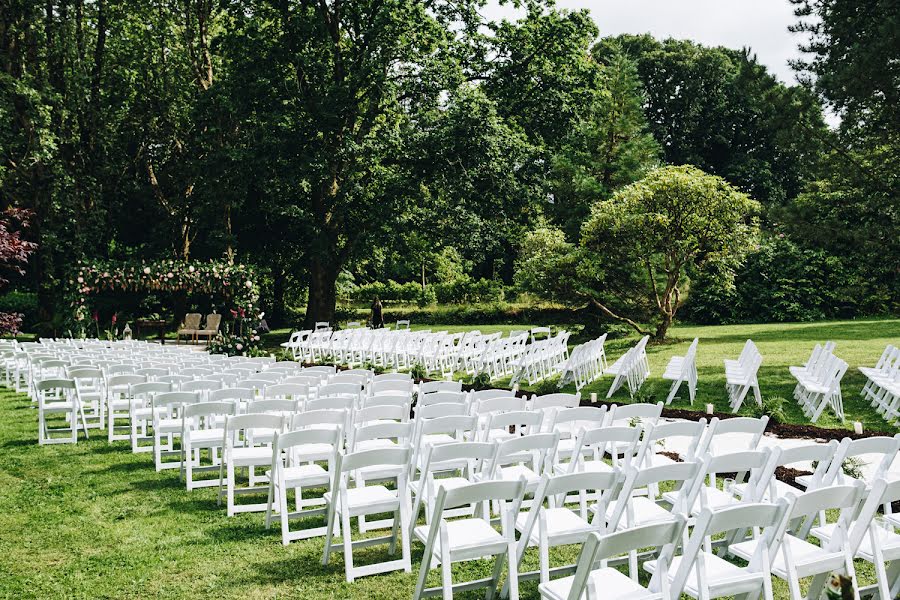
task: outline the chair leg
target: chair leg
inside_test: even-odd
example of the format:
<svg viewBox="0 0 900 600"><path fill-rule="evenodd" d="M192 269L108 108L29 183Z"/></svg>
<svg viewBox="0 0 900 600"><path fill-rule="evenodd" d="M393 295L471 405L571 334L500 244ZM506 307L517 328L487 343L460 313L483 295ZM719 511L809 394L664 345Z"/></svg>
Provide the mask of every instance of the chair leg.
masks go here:
<svg viewBox="0 0 900 600"><path fill-rule="evenodd" d="M348 511L342 511L341 518L343 529L342 540L344 553L345 573L346 581L351 584L354 580L353 567L352 542L351 533L351 523Z"/></svg>

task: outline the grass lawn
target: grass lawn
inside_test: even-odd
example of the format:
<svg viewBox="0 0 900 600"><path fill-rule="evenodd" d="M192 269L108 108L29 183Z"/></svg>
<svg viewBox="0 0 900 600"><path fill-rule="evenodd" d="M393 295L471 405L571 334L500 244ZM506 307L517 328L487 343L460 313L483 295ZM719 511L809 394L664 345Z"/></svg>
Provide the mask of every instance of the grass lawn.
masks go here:
<svg viewBox="0 0 900 600"><path fill-rule="evenodd" d="M150 454L132 454L127 442L109 443L94 429L90 440L73 445L38 446L36 442L36 413L27 397L0 388L0 575L0 598L231 598L384 599L411 598L423 548L419 543L413 546L413 574L397 573L361 578L352 584L345 583L340 553L327 568L320 564L323 542L319 537L282 546L278 528L266 532L263 514L255 513L228 518L223 507L216 505L214 488L186 492L175 471L155 472ZM489 576L490 562L475 561L454 566L455 581ZM578 546L556 549L550 558L555 566L576 561ZM356 565L387 558L382 546L355 552ZM535 581L522 584L522 599L539 599ZM858 571L862 584L873 583L872 568L859 562ZM537 569L537 550L529 550L524 567L529 570ZM787 586L775 579L775 598L788 598ZM438 569L429 574L428 586L439 585ZM456 598L483 598L483 594L467 593Z"/></svg>
<svg viewBox="0 0 900 600"><path fill-rule="evenodd" d="M759 378L762 396L779 396L785 399L785 412L790 422L801 423L807 422L792 395L795 382L788 370L789 366L802 364L808 357L814 345L829 340L837 342L835 353L848 362L849 367L842 384L846 422L841 423L827 408L818 422L819 426L852 429L854 421L861 420L866 430L893 431L899 430L885 421L858 395L866 380L857 368L862 365L873 366L888 343L900 344L900 319L872 319L813 323L763 324L716 326L676 326L671 331L672 343L647 346L652 376L641 389L642 401L665 401L671 383L660 378L668 361L673 355L683 355L694 337L699 337L697 363L699 380L697 398L693 407L689 403L686 385L672 403L672 407L704 411L706 402L714 404L717 411L729 412L728 398L724 386L724 358L738 358L746 338L753 339L763 356ZM477 329L485 333L526 329L535 325L512 325L461 326L445 325L412 326L417 329L445 330L453 332ZM635 335L607 341L606 352L610 363L638 340ZM612 382L610 375L581 390L584 398L595 392L603 400ZM288 338L290 330L275 330L264 337L264 345L273 349ZM613 396L612 401L630 402L627 388L623 387ZM754 401L750 392L741 410L742 414L753 414ZM494 382L499 386L509 385L507 380ZM570 385L564 390L574 392L574 386Z"/></svg>

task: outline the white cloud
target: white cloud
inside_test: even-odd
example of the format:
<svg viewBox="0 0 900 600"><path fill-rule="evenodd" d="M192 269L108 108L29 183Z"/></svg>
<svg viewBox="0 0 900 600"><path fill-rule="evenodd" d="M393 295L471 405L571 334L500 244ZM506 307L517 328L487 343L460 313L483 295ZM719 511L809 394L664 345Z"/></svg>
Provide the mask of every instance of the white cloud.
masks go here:
<svg viewBox="0 0 900 600"><path fill-rule="evenodd" d="M799 57L798 36L789 32L787 27L796 21L788 0L557 0L557 7L565 9L589 8L602 36L624 33L649 33L660 39L669 38L690 39L709 46L723 46L738 49L749 46L763 64L783 82L795 83L795 76L788 64L789 60ZM509 6L500 6L495 0L483 11L486 17L496 19L517 17L517 11Z"/></svg>

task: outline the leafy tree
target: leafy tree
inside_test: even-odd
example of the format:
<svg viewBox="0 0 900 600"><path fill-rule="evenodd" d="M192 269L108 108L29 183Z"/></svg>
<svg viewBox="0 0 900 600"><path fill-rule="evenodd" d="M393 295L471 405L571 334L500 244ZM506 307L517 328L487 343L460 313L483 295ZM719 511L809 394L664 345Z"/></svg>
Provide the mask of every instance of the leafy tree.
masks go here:
<svg viewBox="0 0 900 600"><path fill-rule="evenodd" d="M643 91L633 62L622 54L615 54L604 69L601 89L596 96L588 114L578 121L562 141L562 148L553 159L552 186L554 200L551 211L571 239L576 239L582 223L587 218L591 204L599 199L606 199L618 188L637 180L658 161L659 147L648 130L643 110Z"/></svg>
<svg viewBox="0 0 900 600"><path fill-rule="evenodd" d="M689 273L701 273L712 265L720 269L733 268L754 242L757 229L755 217L760 205L718 177L707 174L692 166L670 166L654 170L643 179L616 192L610 199L597 202L582 230L581 248L576 248L552 231L537 231L528 241L520 263L520 281L528 291L551 290L551 296L562 291L565 296L587 302L607 317L627 324L642 334L652 334L656 340L663 340L684 300ZM649 321L655 324L654 332L645 330L640 321Z"/></svg>
<svg viewBox="0 0 900 600"><path fill-rule="evenodd" d="M0 287L4 287L10 282L4 275L10 271L19 275L24 274L24 267L36 246L33 242L24 240L21 236L21 230L27 227L31 213L25 210L9 207L0 214ZM18 331L22 321L22 314L10 312L0 312L0 334Z"/></svg>
<svg viewBox="0 0 900 600"><path fill-rule="evenodd" d="M622 35L600 40L592 52L601 63L608 64L623 53L635 62L646 94L645 111L651 131L662 149L664 162L671 164L691 164L723 178L768 206L784 204L800 192L804 183L816 175L818 157L827 138L827 132L818 103L813 95L800 86L788 87L778 82L748 50L741 51L718 47L705 47L691 41L670 39L659 41L648 35Z"/></svg>

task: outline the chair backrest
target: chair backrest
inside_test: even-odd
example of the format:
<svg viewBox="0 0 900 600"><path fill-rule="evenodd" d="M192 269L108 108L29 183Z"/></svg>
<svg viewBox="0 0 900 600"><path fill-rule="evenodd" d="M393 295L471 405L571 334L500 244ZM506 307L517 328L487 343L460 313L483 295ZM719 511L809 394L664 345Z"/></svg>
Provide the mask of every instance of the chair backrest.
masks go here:
<svg viewBox="0 0 900 600"><path fill-rule="evenodd" d="M490 414L496 412L523 411L527 410L527 402L525 398L510 395L503 397L498 397L490 398L473 402L471 409L474 414L485 417Z"/></svg>
<svg viewBox="0 0 900 600"><path fill-rule="evenodd" d="M184 318L183 325L183 329L199 329L202 317L201 313L187 313Z"/></svg>
<svg viewBox="0 0 900 600"><path fill-rule="evenodd" d="M531 399L531 405L533 410L542 410L550 408L567 409L578 407L580 402L580 392L575 394L563 393L553 393L540 396L533 396Z"/></svg>
<svg viewBox="0 0 900 600"><path fill-rule="evenodd" d="M218 331L221 323L222 315L217 313L211 313L206 316L206 320L204 330L211 331Z"/></svg>
<svg viewBox="0 0 900 600"><path fill-rule="evenodd" d="M563 424L571 424L572 427L585 428L585 427L592 428L601 426L605 423L607 414L607 406L598 407L578 407L558 410L553 417L553 424L552 429L556 429Z"/></svg>
<svg viewBox="0 0 900 600"><path fill-rule="evenodd" d="M637 422L642 425L655 424L661 415L664 404L662 401L655 404L645 403L639 403L623 405L614 405L610 412L610 423L633 422Z"/></svg>
<svg viewBox="0 0 900 600"><path fill-rule="evenodd" d="M841 536L832 536L832 541L838 544L844 541L835 538L847 535L853 518L856 514L865 495L866 489L865 484L859 480L850 485L834 485L795 494L785 528L791 523L797 523L793 534L801 539L806 539L815 521L823 514L828 515L829 511L840 511L836 526L841 529Z"/></svg>
<svg viewBox="0 0 900 600"><path fill-rule="evenodd" d="M222 388L222 382L215 380L206 380L202 379L200 380L196 380L184 382L180 386L180 390L185 392L200 391L207 391L218 390Z"/></svg>
<svg viewBox="0 0 900 600"><path fill-rule="evenodd" d="M320 386L317 390L317 397L334 396L349 396L359 397L363 389L363 385L358 383L330 383Z"/></svg>
<svg viewBox="0 0 900 600"><path fill-rule="evenodd" d="M279 431L283 428L284 422L284 418L281 414L263 413L252 413L248 414L230 416L226 417L224 428L227 436L234 441L234 436L241 431L248 430L267 430Z"/></svg>
<svg viewBox="0 0 900 600"><path fill-rule="evenodd" d="M536 433L540 432L543 415L538 412L522 410L518 411L498 412L489 414L486 422L480 436L481 441L489 441L491 431L509 431L510 428L514 428L514 433L518 435L525 434ZM478 418L477 414L473 415Z"/></svg>
<svg viewBox="0 0 900 600"><path fill-rule="evenodd" d="M221 416L230 416L235 414L237 408L235 402L221 401L216 402L202 402L185 405L182 411L182 419L186 426L198 426L200 422L201 418Z"/></svg>
<svg viewBox="0 0 900 600"><path fill-rule="evenodd" d="M349 446L351 452L357 450L356 445L362 442L376 440L395 440L399 446L409 445L413 431L413 425L410 423L390 422L388 423L379 423L357 427L350 435L351 439Z"/></svg>
<svg viewBox="0 0 900 600"><path fill-rule="evenodd" d="M706 453L706 447L703 443L707 426L706 418L702 418L698 421L678 421L658 423L645 429L638 452L639 464L643 465L652 466L656 445L662 445L665 449L665 441L670 438L688 438L688 449L681 455L682 459L689 460Z"/></svg>
<svg viewBox="0 0 900 600"><path fill-rule="evenodd" d="M238 387L231 387L222 389L210 391L208 395L208 401L222 401L226 400L245 401L252 401L255 397L254 389Z"/></svg>
<svg viewBox="0 0 900 600"><path fill-rule="evenodd" d="M376 383L384 381L413 381L411 373L404 373L397 372L393 373L384 373L376 375L372 378L372 382Z"/></svg>
<svg viewBox="0 0 900 600"><path fill-rule="evenodd" d="M364 399L362 403L363 407L382 406L402 406L407 408L408 411L412 401L412 396L407 394L381 394L373 396L369 396Z"/></svg>
<svg viewBox="0 0 900 600"><path fill-rule="evenodd" d="M142 375L126 374L110 376L107 380L107 389L111 392L119 391L120 392L127 392L129 387L135 384L147 382L147 377Z"/></svg>
<svg viewBox="0 0 900 600"><path fill-rule="evenodd" d="M468 413L466 404L462 403L439 403L423 406L417 406L415 410L416 420L418 421L453 415L467 415Z"/></svg>
<svg viewBox="0 0 900 600"><path fill-rule="evenodd" d="M38 381L35 385L38 392L53 390L75 390L76 388L75 380L66 378L51 378Z"/></svg>
<svg viewBox="0 0 900 600"><path fill-rule="evenodd" d="M317 410L338 409L349 410L354 408L358 398L351 396L329 396L306 400L303 407L305 411Z"/></svg>
<svg viewBox="0 0 900 600"><path fill-rule="evenodd" d="M490 389L486 390L472 391L470 401L475 405L478 401L500 397L507 397L511 395L510 390L496 389Z"/></svg>
<svg viewBox="0 0 900 600"><path fill-rule="evenodd" d="M634 467L626 470L626 475L618 497L627 501L617 503L615 509L608 521L611 528L620 523L622 518L626 519L625 523L631 523L633 505L628 499L632 498L636 491L651 486L655 486L663 482L671 482L677 491L677 496L671 510L672 514L681 514L687 516L690 511L694 485L697 480L705 471L706 465L700 461L689 461L642 468Z"/></svg>
<svg viewBox="0 0 900 600"><path fill-rule="evenodd" d="M382 448L348 453L339 456L338 475L345 475L356 470L373 466L407 466L411 453L411 448L402 447ZM405 477L401 471L401 479Z"/></svg>
<svg viewBox="0 0 900 600"><path fill-rule="evenodd" d="M324 409L322 410L312 410L300 413L296 413L292 416L289 424L289 428L294 430L317 426L318 425L333 425L342 430L347 424L349 411L341 409Z"/></svg>
<svg viewBox="0 0 900 600"><path fill-rule="evenodd" d="M353 422L358 425L362 425L376 421L386 421L409 422L409 408L404 405L376 405L374 406L368 406L354 411L353 416Z"/></svg>
<svg viewBox="0 0 900 600"><path fill-rule="evenodd" d="M310 428L285 432L277 432L273 442L273 448L276 453L283 452L299 446L327 444L331 446L336 456L341 444L341 433L340 429L334 428L310 427Z"/></svg>
<svg viewBox="0 0 900 600"><path fill-rule="evenodd" d="M540 475L547 464L548 460L555 452L559 439L559 433L537 433L514 438L500 442L496 446L495 453L490 463L486 465L485 470L488 478L493 478L502 466L513 463L532 462L536 474Z"/></svg>
<svg viewBox="0 0 900 600"><path fill-rule="evenodd" d="M387 379L373 381L369 386L369 395L376 395L386 393L390 394L399 392L411 395L413 391L414 384L411 379Z"/></svg>
<svg viewBox="0 0 900 600"><path fill-rule="evenodd" d="M157 377L157 381L162 382L168 383L173 385L173 387L178 387L185 382L192 381L194 377L183 375L176 375L166 375Z"/></svg>
<svg viewBox="0 0 900 600"><path fill-rule="evenodd" d="M436 404L451 403L466 404L468 396L464 392L441 391L437 391L425 394L420 393L418 397L417 406L422 407Z"/></svg>
<svg viewBox="0 0 900 600"><path fill-rule="evenodd" d="M139 397L148 396L155 394L170 392L172 391L172 386L170 383L162 382L146 382L135 384L130 386L129 394L133 397Z"/></svg>
<svg viewBox="0 0 900 600"><path fill-rule="evenodd" d="M298 383L280 383L271 386L267 386L264 392L265 398L280 398L305 399L309 394L309 385Z"/></svg>
<svg viewBox="0 0 900 600"><path fill-rule="evenodd" d="M298 401L289 399L270 399L253 400L248 403L247 413L268 413L291 414L299 411Z"/></svg>
<svg viewBox="0 0 900 600"><path fill-rule="evenodd" d="M151 397L154 414L157 414L157 408L165 407L170 410L177 409L181 407L199 402L199 396L197 392L178 392L166 392L157 394Z"/></svg>
<svg viewBox="0 0 900 600"><path fill-rule="evenodd" d="M721 420L715 416L710 422L707 434L707 439L703 442L709 451L715 453L716 449L714 443L721 436L728 436L729 448L733 447L735 440L734 434L746 434L747 450L752 450L757 447L769 421L769 417L765 415L759 418L747 417L735 417Z"/></svg>
<svg viewBox="0 0 900 600"><path fill-rule="evenodd" d="M462 381L432 381L419 383L419 394L422 395L440 391L455 392L462 392Z"/></svg>

